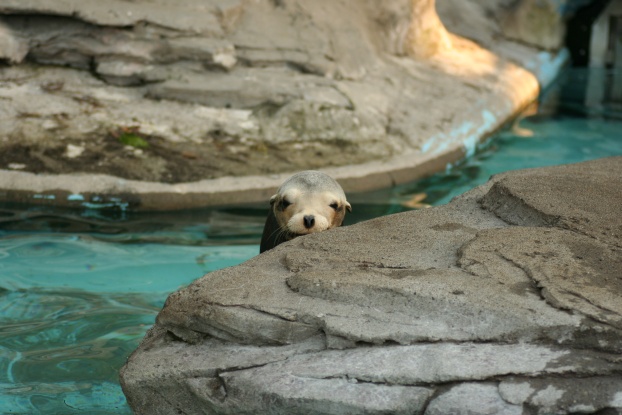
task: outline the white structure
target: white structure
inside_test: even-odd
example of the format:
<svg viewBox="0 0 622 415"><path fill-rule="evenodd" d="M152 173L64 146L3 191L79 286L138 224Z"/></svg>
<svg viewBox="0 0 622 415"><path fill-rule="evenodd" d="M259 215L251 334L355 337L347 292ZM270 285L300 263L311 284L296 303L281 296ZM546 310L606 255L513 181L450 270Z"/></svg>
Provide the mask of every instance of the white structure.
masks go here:
<svg viewBox="0 0 622 415"><path fill-rule="evenodd" d="M602 72L591 70L586 99L587 107L599 106L604 102L609 101L622 102L622 0L612 0L594 23L592 27L590 43L590 54L589 67L594 68L602 68ZM607 68L613 68L612 79L608 79Z"/></svg>

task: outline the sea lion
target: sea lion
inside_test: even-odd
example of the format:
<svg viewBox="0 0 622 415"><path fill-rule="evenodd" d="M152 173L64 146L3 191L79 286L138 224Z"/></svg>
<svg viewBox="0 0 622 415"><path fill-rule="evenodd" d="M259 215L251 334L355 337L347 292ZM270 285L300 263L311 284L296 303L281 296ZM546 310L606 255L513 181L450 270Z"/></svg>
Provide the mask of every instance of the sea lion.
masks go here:
<svg viewBox="0 0 622 415"><path fill-rule="evenodd" d="M347 201L344 191L336 181L325 173L310 170L297 173L286 180L270 199L271 207L265 224L260 247L260 253L269 250L282 243L298 236L322 231L340 226L345 216L345 210L352 211L351 205Z"/></svg>

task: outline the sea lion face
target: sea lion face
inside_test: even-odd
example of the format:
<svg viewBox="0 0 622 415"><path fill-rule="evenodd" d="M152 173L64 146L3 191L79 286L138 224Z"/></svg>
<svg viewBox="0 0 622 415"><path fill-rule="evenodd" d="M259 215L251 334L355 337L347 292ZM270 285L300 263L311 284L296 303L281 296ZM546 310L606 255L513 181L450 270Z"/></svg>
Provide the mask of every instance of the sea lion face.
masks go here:
<svg viewBox="0 0 622 415"><path fill-rule="evenodd" d="M333 179L323 173L312 171L306 171L293 176L284 183L270 201L280 229L286 232L286 238L291 239L297 236L318 232L340 226L344 219L346 210L351 211L351 205L347 202L342 189Z"/></svg>

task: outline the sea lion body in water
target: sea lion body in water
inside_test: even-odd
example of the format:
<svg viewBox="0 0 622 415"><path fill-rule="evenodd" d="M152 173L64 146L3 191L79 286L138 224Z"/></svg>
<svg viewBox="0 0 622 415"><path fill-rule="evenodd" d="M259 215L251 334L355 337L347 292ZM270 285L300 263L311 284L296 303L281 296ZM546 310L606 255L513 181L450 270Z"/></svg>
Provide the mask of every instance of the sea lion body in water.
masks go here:
<svg viewBox="0 0 622 415"><path fill-rule="evenodd" d="M284 182L270 199L271 207L265 224L260 247L260 253L269 250L282 243L298 236L322 231L342 225L346 210L351 211L351 205L347 202L345 194L340 185L332 178L326 174L318 171L303 171L292 176Z"/></svg>

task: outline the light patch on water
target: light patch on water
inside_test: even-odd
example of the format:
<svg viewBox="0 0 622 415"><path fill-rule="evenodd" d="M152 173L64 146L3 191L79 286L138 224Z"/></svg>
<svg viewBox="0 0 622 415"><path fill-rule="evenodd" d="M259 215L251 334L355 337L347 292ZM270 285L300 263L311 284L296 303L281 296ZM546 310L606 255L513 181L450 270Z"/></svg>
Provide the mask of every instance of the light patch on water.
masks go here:
<svg viewBox="0 0 622 415"><path fill-rule="evenodd" d="M70 194L67 198L68 201L84 201L84 196L80 194Z"/></svg>
<svg viewBox="0 0 622 415"><path fill-rule="evenodd" d="M13 354L13 358L9 361L7 366L6 375L7 380L11 383L15 383L15 379L13 375L13 368L14 364L22 358L22 353L19 351L15 351L7 350L1 347L0 348L2 351L1 355L5 358L9 358L7 355Z"/></svg>
<svg viewBox="0 0 622 415"><path fill-rule="evenodd" d="M35 199L53 200L57 197L55 195L47 194L34 194L32 197Z"/></svg>

